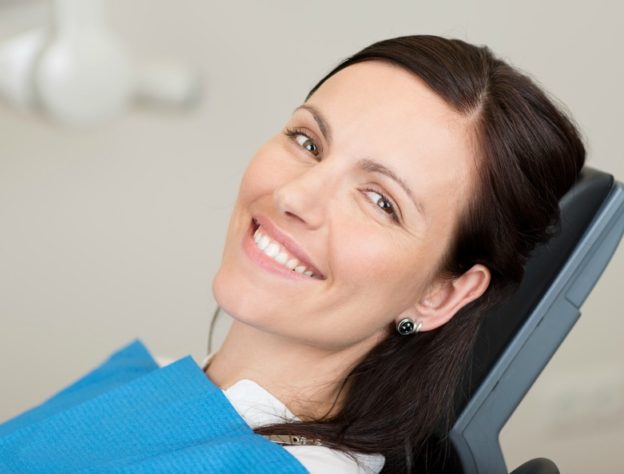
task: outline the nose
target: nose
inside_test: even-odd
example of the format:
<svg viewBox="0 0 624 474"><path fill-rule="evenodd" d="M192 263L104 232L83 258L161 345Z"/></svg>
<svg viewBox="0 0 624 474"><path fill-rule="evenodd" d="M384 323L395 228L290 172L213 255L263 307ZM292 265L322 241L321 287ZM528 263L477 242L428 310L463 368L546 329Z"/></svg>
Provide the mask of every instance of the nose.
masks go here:
<svg viewBox="0 0 624 474"><path fill-rule="evenodd" d="M330 189L332 179L321 163L308 169L284 183L273 191L274 202L279 212L306 225L309 229L319 228L323 223L326 217L328 202L332 193Z"/></svg>

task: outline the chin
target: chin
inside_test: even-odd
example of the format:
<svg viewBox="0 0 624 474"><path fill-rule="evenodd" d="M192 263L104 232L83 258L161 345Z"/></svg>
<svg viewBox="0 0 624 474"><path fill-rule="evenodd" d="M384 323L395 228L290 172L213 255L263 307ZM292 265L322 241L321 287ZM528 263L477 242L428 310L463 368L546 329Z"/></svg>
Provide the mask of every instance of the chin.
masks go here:
<svg viewBox="0 0 624 474"><path fill-rule="evenodd" d="M253 287L249 287L250 283L230 267L222 265L213 279L212 284L212 292L215 299L220 308L233 318L241 322L260 328L264 326L262 315L258 313L258 309L265 307L258 300Z"/></svg>

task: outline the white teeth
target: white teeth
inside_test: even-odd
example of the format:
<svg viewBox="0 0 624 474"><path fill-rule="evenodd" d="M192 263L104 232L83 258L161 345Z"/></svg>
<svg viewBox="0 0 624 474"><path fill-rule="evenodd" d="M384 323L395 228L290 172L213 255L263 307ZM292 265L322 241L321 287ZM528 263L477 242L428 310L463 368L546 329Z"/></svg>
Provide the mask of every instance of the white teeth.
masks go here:
<svg viewBox="0 0 624 474"><path fill-rule="evenodd" d="M287 262L288 258L288 254L287 254L283 251L281 251L278 255L273 258L279 263L283 265Z"/></svg>
<svg viewBox="0 0 624 474"><path fill-rule="evenodd" d="M315 277L312 271L307 269L306 265L301 265L298 259L288 254L287 251L278 244L262 233L260 227L257 228L253 236L256 246L268 256L272 258L277 262L291 270L310 277Z"/></svg>
<svg viewBox="0 0 624 474"><path fill-rule="evenodd" d="M276 243L270 243L270 245L266 248L265 252L268 256L272 258L278 255L280 248Z"/></svg>
<svg viewBox="0 0 624 474"><path fill-rule="evenodd" d="M258 247L262 250L264 250L268 247L270 243L270 239L267 236L263 235L258 243Z"/></svg>

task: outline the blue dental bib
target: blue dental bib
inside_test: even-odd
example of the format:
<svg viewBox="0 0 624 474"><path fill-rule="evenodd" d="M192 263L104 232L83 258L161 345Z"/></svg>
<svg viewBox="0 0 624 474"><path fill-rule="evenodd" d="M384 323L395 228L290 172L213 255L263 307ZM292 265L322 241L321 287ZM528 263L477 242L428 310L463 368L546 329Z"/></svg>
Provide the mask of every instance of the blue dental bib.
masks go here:
<svg viewBox="0 0 624 474"><path fill-rule="evenodd" d="M291 454L280 446L254 433L232 406L219 387L209 380L189 355L160 369L141 341L136 340L110 356L108 360L42 404L0 425L0 473L12 472L21 473L114 472L133 473L172 472L195 473L304 473L308 472Z"/></svg>

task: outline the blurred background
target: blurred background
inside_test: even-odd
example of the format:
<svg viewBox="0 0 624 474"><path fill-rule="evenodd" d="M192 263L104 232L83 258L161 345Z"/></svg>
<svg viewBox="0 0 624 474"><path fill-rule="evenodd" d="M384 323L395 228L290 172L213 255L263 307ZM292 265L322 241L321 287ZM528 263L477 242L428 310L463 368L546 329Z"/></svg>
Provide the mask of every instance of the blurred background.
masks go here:
<svg viewBox="0 0 624 474"><path fill-rule="evenodd" d="M416 33L438 34L492 47L493 51L538 80L574 116L588 143L588 164L624 179L624 154L620 145L624 99L624 10L619 2L526 1L522 2L329 1L209 2L198 0L103 0L108 26L132 65L156 60L158 70L144 81L143 94L127 92L103 120L67 125L48 111L4 97L0 111L0 422L38 403L102 361L112 351L138 337L158 356L176 358L189 354L199 361L205 355L209 321L216 305L211 292L212 277L218 268L228 219L245 163L262 143L278 131L315 82L342 59L376 40ZM616 473L624 463L624 309L624 249L621 245L584 307L583 316L503 430L502 443L510 469L533 457L551 457L564 473ZM0 47L20 34L50 24L52 2L41 0L0 0ZM229 323L221 319L215 338L217 346ZM0 83L10 64L6 57L0 60ZM12 86L26 89L22 80Z"/></svg>

